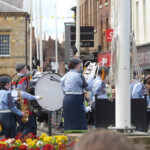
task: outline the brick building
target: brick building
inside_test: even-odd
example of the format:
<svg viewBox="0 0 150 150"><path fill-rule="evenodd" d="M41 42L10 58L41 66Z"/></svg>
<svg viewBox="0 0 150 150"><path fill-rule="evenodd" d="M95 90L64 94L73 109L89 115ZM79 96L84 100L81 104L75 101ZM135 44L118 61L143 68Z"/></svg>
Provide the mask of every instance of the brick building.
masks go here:
<svg viewBox="0 0 150 150"><path fill-rule="evenodd" d="M98 50L98 46L100 45L99 38L99 1L97 0L80 0L80 20L81 26L94 26L94 47L88 48L81 48L81 55L85 55L93 52Z"/></svg>
<svg viewBox="0 0 150 150"><path fill-rule="evenodd" d="M30 43L29 39L29 30L30 32L29 25L30 21L29 19L29 15L28 13L20 12L1 12L0 15L0 75L4 75L13 76L16 72L14 68L15 64L18 62L23 62L28 63L29 59L29 47Z"/></svg>
<svg viewBox="0 0 150 150"><path fill-rule="evenodd" d="M46 42L46 40L43 41L43 57L44 59L43 58L44 64L44 71L48 71L55 70L55 40L53 39L49 36L49 38ZM65 60L64 55L64 48L58 41L58 59L59 65L58 63L59 68L58 72L60 73L58 74L64 75L65 73L65 67L64 58Z"/></svg>
<svg viewBox="0 0 150 150"><path fill-rule="evenodd" d="M105 35L106 29L111 29L110 24L110 14L111 4L111 0L81 0L80 3L80 18L81 26L94 26L94 47L90 48L81 48L81 55L88 54L95 52L101 52L110 51L110 42L106 42L106 33Z"/></svg>
<svg viewBox="0 0 150 150"><path fill-rule="evenodd" d="M110 16L111 4L111 0L100 0L99 11L100 24L99 27L100 25L99 30L99 35L100 35L99 37L101 49L102 52L109 51L110 51L110 48L111 42L107 42L106 39L106 29L110 29L111 28L110 25Z"/></svg>

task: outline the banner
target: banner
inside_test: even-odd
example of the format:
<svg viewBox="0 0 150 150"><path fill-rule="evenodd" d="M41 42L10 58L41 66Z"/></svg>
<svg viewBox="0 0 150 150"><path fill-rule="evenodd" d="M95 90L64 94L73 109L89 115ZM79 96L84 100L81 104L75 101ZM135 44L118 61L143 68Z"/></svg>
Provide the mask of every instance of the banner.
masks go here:
<svg viewBox="0 0 150 150"><path fill-rule="evenodd" d="M113 38L114 32L114 30L112 29L106 29L106 40L107 42L111 42Z"/></svg>

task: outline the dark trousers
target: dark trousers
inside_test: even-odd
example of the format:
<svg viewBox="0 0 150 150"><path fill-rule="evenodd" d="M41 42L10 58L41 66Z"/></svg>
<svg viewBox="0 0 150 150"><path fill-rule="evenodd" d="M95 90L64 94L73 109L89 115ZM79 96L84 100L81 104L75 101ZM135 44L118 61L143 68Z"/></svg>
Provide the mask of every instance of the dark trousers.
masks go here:
<svg viewBox="0 0 150 150"><path fill-rule="evenodd" d="M34 133L32 134L36 135L37 125L36 121L36 117L35 114L31 114L33 115L29 115L29 121L26 123L22 123L21 121L21 117L17 116L16 115L16 120L18 123L19 124L17 128L17 134L21 132L23 135L24 136L29 134L30 133ZM18 109L20 110L20 105L16 102L15 104Z"/></svg>
<svg viewBox="0 0 150 150"><path fill-rule="evenodd" d="M95 108L95 102L93 102L91 106L92 114L93 114L94 124L96 123Z"/></svg>
<svg viewBox="0 0 150 150"><path fill-rule="evenodd" d="M64 130L87 130L86 114L85 114L83 102L83 95L65 95L63 103L63 107L64 121Z"/></svg>
<svg viewBox="0 0 150 150"><path fill-rule="evenodd" d="M21 122L21 118L17 118L17 121L19 125L17 128L17 133L21 132L23 135L24 136L28 135L30 133L34 133L32 134L36 135L37 126L36 122L36 118L34 114L30 115L29 116L29 121L27 123L23 123Z"/></svg>
<svg viewBox="0 0 150 150"><path fill-rule="evenodd" d="M0 113L0 123L2 126L2 131L4 132L2 132L6 139L7 138L14 138L16 135L16 125L14 115L11 113Z"/></svg>

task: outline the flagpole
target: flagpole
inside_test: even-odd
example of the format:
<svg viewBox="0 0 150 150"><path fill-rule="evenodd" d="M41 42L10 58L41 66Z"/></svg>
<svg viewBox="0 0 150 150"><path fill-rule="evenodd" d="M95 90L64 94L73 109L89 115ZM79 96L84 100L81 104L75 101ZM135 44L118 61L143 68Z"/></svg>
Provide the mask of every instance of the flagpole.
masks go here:
<svg viewBox="0 0 150 150"><path fill-rule="evenodd" d="M39 0L39 21L40 35L40 64L41 72L43 72L43 52L42 39L42 2L43 1Z"/></svg>
<svg viewBox="0 0 150 150"><path fill-rule="evenodd" d="M77 0L77 11L76 15L77 13L76 20L76 47L78 51L76 55L78 57L80 57L80 0Z"/></svg>
<svg viewBox="0 0 150 150"><path fill-rule="evenodd" d="M37 56L37 60L39 60L39 44L38 43L39 41L38 37L39 39L38 28L38 22L37 9L37 0L35 0L35 4L36 18L36 46Z"/></svg>
<svg viewBox="0 0 150 150"><path fill-rule="evenodd" d="M58 73L58 44L57 40L58 42L57 31L57 0L56 0L55 13L55 31L56 35L55 44L55 59L56 63L55 61L56 65L56 73Z"/></svg>
<svg viewBox="0 0 150 150"><path fill-rule="evenodd" d="M32 71L32 37L33 39L32 32L32 23L33 16L33 12L32 8L33 10L32 5L32 0L30 0L30 71Z"/></svg>
<svg viewBox="0 0 150 150"><path fill-rule="evenodd" d="M118 47L116 59L117 59L117 65L118 63L116 74L117 72L116 87L116 129L120 130L121 129L130 129L131 127L131 108L130 89L130 31L131 23L130 25L131 20L130 19L131 15L131 11L130 4L131 6L130 0L118 0L118 24L117 29L118 43Z"/></svg>

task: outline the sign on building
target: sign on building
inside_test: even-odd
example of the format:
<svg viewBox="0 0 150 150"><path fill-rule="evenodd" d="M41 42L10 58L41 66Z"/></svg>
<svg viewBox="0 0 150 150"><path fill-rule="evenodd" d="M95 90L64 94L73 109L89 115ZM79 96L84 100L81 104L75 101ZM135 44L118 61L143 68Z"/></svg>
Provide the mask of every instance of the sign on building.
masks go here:
<svg viewBox="0 0 150 150"><path fill-rule="evenodd" d="M70 37L71 31L71 26L75 25L71 23L65 23L65 62L67 63L69 60L69 58L74 56L71 43L70 40L71 42L71 35Z"/></svg>
<svg viewBox="0 0 150 150"><path fill-rule="evenodd" d="M79 46L84 47L94 47L94 27L92 26L83 26L81 27L80 28L80 35L81 45ZM74 46L76 42L76 28L77 27L73 26L71 28L71 45Z"/></svg>
<svg viewBox="0 0 150 150"><path fill-rule="evenodd" d="M114 30L112 29L106 29L106 40L107 42L111 42L113 38L114 32Z"/></svg>

